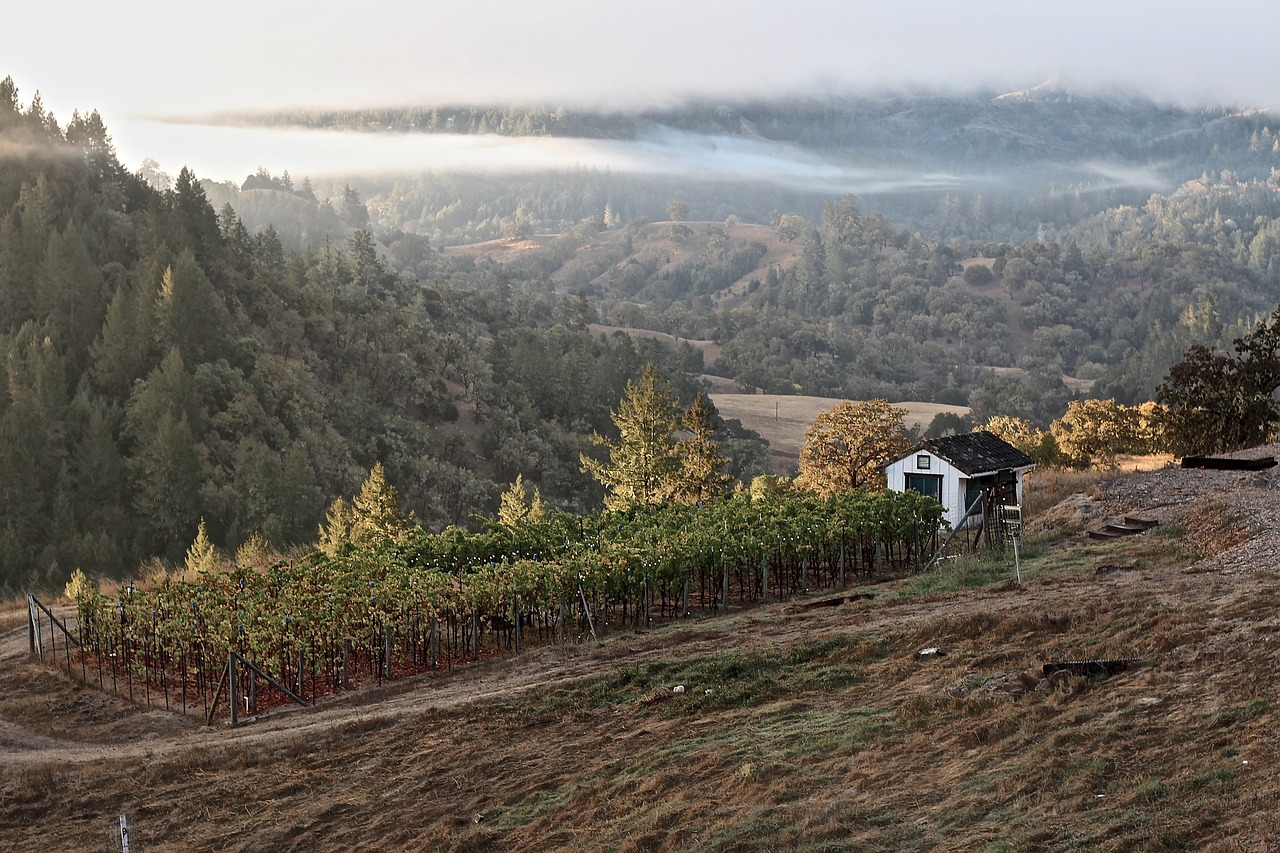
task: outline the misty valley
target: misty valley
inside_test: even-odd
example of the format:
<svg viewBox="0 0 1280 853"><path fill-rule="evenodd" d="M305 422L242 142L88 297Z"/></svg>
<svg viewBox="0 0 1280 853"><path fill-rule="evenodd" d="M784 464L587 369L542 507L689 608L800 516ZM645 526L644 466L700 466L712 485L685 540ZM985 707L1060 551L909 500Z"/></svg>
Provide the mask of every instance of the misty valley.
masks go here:
<svg viewBox="0 0 1280 853"><path fill-rule="evenodd" d="M144 561L181 561L200 523L228 554L253 540L281 553L310 546L335 499L352 494L378 461L416 521L429 529L482 526L518 475L555 509L583 514L600 508L605 493L579 460L616 429L610 415L646 363L656 365L684 407L699 393L890 401L950 407L911 423L914 436L968 429L1004 416L1043 432L1089 399L1135 409L1148 402L1191 346L1229 347L1275 308L1280 288L1280 148L1267 113L1226 108L1196 111L1044 87L1020 92L813 102L708 104L632 114L485 107L243 115L169 127L136 173L123 166L103 117L76 113L65 128L7 81L0 98L0 333L9 358L0 421L7 437L0 460L0 582L7 590L60 586L74 569L120 578ZM797 435L772 435L764 405L720 422L715 435L735 482L795 473ZM191 152L248 147L279 165L231 182L165 167Z"/></svg>

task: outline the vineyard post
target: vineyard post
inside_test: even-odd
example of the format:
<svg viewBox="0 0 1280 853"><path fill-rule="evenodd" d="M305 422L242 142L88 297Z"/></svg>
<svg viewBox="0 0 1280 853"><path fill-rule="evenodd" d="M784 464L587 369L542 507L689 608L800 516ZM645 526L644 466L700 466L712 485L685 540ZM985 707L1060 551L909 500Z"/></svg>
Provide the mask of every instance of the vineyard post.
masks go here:
<svg viewBox="0 0 1280 853"><path fill-rule="evenodd" d="M914 527L915 552L913 564L913 570L919 572L921 568L922 544L920 534L920 521L917 516Z"/></svg>
<svg viewBox="0 0 1280 853"><path fill-rule="evenodd" d="M239 693L238 676L234 651L229 654L228 663L228 669L229 677L228 681L231 712L231 725L233 728L237 726L239 721L239 715L238 711L239 703Z"/></svg>
<svg viewBox="0 0 1280 853"><path fill-rule="evenodd" d="M844 588L846 582L845 547L843 528L840 542L839 557L839 575L841 588Z"/></svg>
<svg viewBox="0 0 1280 853"><path fill-rule="evenodd" d="M587 619L593 641L598 639L596 634L590 610L587 604L583 587L579 584L578 589L579 595L581 599L583 607L583 612Z"/></svg>
<svg viewBox="0 0 1280 853"><path fill-rule="evenodd" d="M385 677L389 680L391 677L391 634L389 624L384 624L384 657L383 665Z"/></svg>
<svg viewBox="0 0 1280 853"><path fill-rule="evenodd" d="M728 609L729 589L729 569L728 562L724 561L722 567L722 589L721 604L726 613Z"/></svg>
<svg viewBox="0 0 1280 853"><path fill-rule="evenodd" d="M82 683L87 684L87 672L85 660L86 653L86 649L84 629L84 620L78 617L77 622L77 631L79 638L80 656L79 654L82 672Z"/></svg>
<svg viewBox="0 0 1280 853"><path fill-rule="evenodd" d="M682 617L687 617L690 615L689 606L690 582L690 577L687 573L683 583L682 596Z"/></svg>
<svg viewBox="0 0 1280 853"><path fill-rule="evenodd" d="M801 567L801 592L806 593L809 591L808 586L808 554L802 556Z"/></svg>
<svg viewBox="0 0 1280 853"><path fill-rule="evenodd" d="M512 605L515 625L514 628L514 636L515 652L519 654L521 647L521 616L518 596L513 594Z"/></svg>
<svg viewBox="0 0 1280 853"><path fill-rule="evenodd" d="M433 615L431 620L430 633L428 643L431 655L431 666L433 670L436 668L439 643L438 630L438 619Z"/></svg>
<svg viewBox="0 0 1280 853"><path fill-rule="evenodd" d="M651 622L650 617L650 587L649 580L646 576L644 588L643 612L644 624L646 628L650 627Z"/></svg>
<svg viewBox="0 0 1280 853"><path fill-rule="evenodd" d="M761 565L763 576L763 589L762 604L767 604L769 601L769 572L768 557L762 557Z"/></svg>
<svg viewBox="0 0 1280 853"><path fill-rule="evenodd" d="M342 689L346 690L350 689L348 661L349 661L350 641L347 637L343 639L342 659Z"/></svg>
<svg viewBox="0 0 1280 853"><path fill-rule="evenodd" d="M472 634L474 659L479 661L480 653L480 636L478 612L478 608L473 607L472 616Z"/></svg>

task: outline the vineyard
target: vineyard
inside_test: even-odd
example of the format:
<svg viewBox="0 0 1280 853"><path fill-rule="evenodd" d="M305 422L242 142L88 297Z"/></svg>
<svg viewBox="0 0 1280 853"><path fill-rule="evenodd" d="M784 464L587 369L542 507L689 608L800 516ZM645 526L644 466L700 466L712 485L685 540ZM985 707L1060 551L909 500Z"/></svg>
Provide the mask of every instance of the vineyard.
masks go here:
<svg viewBox="0 0 1280 853"><path fill-rule="evenodd" d="M882 491L823 498L804 496L757 498L742 493L699 508L671 507L581 516L557 513L544 522L493 526L481 534L452 529L436 534L418 530L371 548L347 547L332 556L317 552L299 560L258 567L238 566L186 580L164 575L145 583L130 582L113 597L90 591L79 598L75 640L68 635L64 662L69 672L135 700L185 712L201 709L209 722L223 715L256 714L289 700L303 704L361 683L391 679L522 649L525 644L583 642L620 628L644 628L657 621L776 600L815 590L842 587L855 576L886 575L918 569L938 540L942 505L917 494Z"/></svg>

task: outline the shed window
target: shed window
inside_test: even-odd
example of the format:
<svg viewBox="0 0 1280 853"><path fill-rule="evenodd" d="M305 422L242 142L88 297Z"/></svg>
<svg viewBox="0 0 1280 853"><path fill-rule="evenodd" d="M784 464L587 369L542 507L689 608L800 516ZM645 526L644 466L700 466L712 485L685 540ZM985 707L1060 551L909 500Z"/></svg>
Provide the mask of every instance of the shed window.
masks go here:
<svg viewBox="0 0 1280 853"><path fill-rule="evenodd" d="M940 501L942 477L938 475L916 474L906 474L906 489L935 499Z"/></svg>
<svg viewBox="0 0 1280 853"><path fill-rule="evenodd" d="M931 457L927 454L919 454L916 458L916 464L917 470L930 470L931 466Z"/></svg>

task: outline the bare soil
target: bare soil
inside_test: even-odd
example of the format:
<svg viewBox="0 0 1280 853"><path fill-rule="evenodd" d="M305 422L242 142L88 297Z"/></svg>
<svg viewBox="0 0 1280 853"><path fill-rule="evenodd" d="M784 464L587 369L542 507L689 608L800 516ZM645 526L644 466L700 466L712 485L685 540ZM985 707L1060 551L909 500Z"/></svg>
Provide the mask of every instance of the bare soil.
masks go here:
<svg viewBox="0 0 1280 853"><path fill-rule="evenodd" d="M28 657L26 626L4 617L0 637L0 830L5 850L105 850L111 821L129 815L135 851L364 850L1270 850L1280 845L1280 751L1272 734L1280 653L1280 474L1163 470L1101 478L1025 547L1024 584L1013 583L1007 561L977 588L923 595L923 583L972 570L958 565L942 575L856 585L838 607L796 601L608 637L594 645L546 647L268 717L235 730L136 707L73 681ZM1128 512L1157 518L1159 528L1111 543L1089 543L1081 530L1096 519ZM1130 668L1113 676L1042 676L1043 662L1132 658Z"/></svg>

